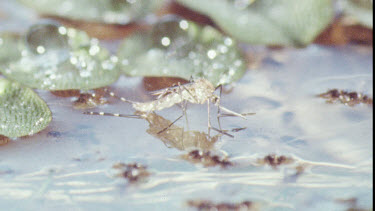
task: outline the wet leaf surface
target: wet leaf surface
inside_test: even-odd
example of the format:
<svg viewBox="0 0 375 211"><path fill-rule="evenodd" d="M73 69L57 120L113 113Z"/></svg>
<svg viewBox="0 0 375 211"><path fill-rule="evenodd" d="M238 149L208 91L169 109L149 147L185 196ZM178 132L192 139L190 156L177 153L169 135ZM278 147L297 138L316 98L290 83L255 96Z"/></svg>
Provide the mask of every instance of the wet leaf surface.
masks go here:
<svg viewBox="0 0 375 211"><path fill-rule="evenodd" d="M34 134L44 129L52 119L52 114L45 102L34 92L31 89L23 87L17 83L12 82L5 79L0 78L0 134L8 137L15 138Z"/></svg>
<svg viewBox="0 0 375 211"><path fill-rule="evenodd" d="M346 21L352 21L352 25L357 23L372 29L373 27L373 0L344 0L338 2L342 4L346 18L351 19Z"/></svg>
<svg viewBox="0 0 375 211"><path fill-rule="evenodd" d="M51 90L61 90L82 89L87 90L102 87L112 83L117 80L119 74L116 66L117 58L110 55L108 51L100 47L97 39L88 37L85 33L71 28L66 28L53 22L46 22L31 26L25 37L18 37L0 36L5 45L0 47L0 61L4 61L0 64L3 68L0 71L7 77L30 87L35 88ZM14 52L7 54L9 46L13 46Z"/></svg>
<svg viewBox="0 0 375 211"><path fill-rule="evenodd" d="M149 31L135 34L126 39L120 48L118 54L120 67L128 76L173 77L179 77L187 80L204 77L216 86L223 84L228 84L241 78L246 69L246 65L235 41L232 39L223 35L215 29L209 26L203 27L188 21L174 17L168 16L158 23L154 25L153 29Z"/></svg>
<svg viewBox="0 0 375 211"><path fill-rule="evenodd" d="M211 17L225 32L242 41L253 44L282 45L290 45L299 46L306 45L312 42L319 33L332 22L333 13L332 2L329 0L306 0L302 2L298 0L260 0L256 1L236 0L214 0L210 1L190 0L178 0L176 1L188 7Z"/></svg>
<svg viewBox="0 0 375 211"><path fill-rule="evenodd" d="M143 29L148 27L145 25L136 23L132 23L125 25L114 24L110 24L91 22L72 20L64 18L60 18L52 16L46 16L46 17L57 21L66 27L73 28L84 31L91 37L94 37L100 39L107 40L120 39L128 36L135 31Z"/></svg>
<svg viewBox="0 0 375 211"><path fill-rule="evenodd" d="M46 1L42 0L17 0L27 6L34 9L39 13L45 15L49 15L68 18L75 20L83 20L93 22L113 23L120 24L126 24L130 22L135 21L145 17L148 14L159 7L163 2L163 0L134 0L130 1L114 0L99 1L85 0L50 0Z"/></svg>

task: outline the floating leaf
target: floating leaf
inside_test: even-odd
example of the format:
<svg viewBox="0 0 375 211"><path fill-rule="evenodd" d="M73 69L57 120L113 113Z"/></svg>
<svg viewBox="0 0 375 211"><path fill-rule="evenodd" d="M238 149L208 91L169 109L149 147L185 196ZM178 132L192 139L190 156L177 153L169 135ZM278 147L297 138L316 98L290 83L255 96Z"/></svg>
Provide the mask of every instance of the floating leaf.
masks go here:
<svg viewBox="0 0 375 211"><path fill-rule="evenodd" d="M101 48L97 39L88 37L85 33L70 28L66 28L50 22L46 22L32 26L25 37L7 35L0 35L2 45L0 45L0 64L3 68L0 71L7 77L17 81L29 87L49 90L94 89L108 85L116 81L119 75L118 69L116 67L117 57L111 56L107 50Z"/></svg>
<svg viewBox="0 0 375 211"><path fill-rule="evenodd" d="M18 0L18 1L42 14L63 17L70 19L77 20L118 24L124 24L141 19L154 10L158 8L163 2L163 0L46 0Z"/></svg>
<svg viewBox="0 0 375 211"><path fill-rule="evenodd" d="M180 3L188 7L211 17L221 28L234 37L242 41L254 44L283 45L292 45L299 46L311 43L318 34L331 22L333 15L332 0L255 0L212 0L208 1L194 0L176 0Z"/></svg>
<svg viewBox="0 0 375 211"><path fill-rule="evenodd" d="M10 141L8 137L0 135L0 146L5 145ZM0 173L1 175L1 170Z"/></svg>
<svg viewBox="0 0 375 211"><path fill-rule="evenodd" d="M118 54L120 68L128 75L135 76L179 77L188 80L192 78L198 78L203 77L207 79L216 86L222 84L228 84L242 77L246 69L246 65L235 41L228 37L224 36L215 29L209 26L202 27L191 22L173 17L169 16L160 22L154 25L153 29L144 33L138 33L126 39L120 48Z"/></svg>
<svg viewBox="0 0 375 211"><path fill-rule="evenodd" d="M44 129L52 119L52 114L45 102L33 91L29 88L22 87L20 84L6 80L7 79L0 78L0 135L14 138L34 134Z"/></svg>
<svg viewBox="0 0 375 211"><path fill-rule="evenodd" d="M373 0L344 0L346 1L341 1L339 2L343 4L345 14L352 19L362 25L372 29L373 27Z"/></svg>

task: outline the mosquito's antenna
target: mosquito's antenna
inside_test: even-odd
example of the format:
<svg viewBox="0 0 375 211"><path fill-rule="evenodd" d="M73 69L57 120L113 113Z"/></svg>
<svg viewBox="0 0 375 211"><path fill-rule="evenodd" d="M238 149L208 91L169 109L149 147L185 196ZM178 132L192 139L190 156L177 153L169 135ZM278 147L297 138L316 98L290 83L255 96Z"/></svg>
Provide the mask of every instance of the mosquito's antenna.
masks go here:
<svg viewBox="0 0 375 211"><path fill-rule="evenodd" d="M117 96L114 92L111 91L106 88L103 90L112 97L113 97L123 102L130 103L130 104L134 104L136 102L128 100L123 97L121 97Z"/></svg>
<svg viewBox="0 0 375 211"><path fill-rule="evenodd" d="M129 115L114 113L97 112L85 112L82 114L89 115L94 115L105 116L120 117L129 118L142 119L142 116L140 115Z"/></svg>

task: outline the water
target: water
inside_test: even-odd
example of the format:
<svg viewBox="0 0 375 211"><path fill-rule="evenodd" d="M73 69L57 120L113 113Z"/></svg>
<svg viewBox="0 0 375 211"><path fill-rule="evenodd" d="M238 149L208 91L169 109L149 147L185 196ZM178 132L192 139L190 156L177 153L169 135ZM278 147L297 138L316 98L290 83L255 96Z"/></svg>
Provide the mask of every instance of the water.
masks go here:
<svg viewBox="0 0 375 211"><path fill-rule="evenodd" d="M372 48L353 46L333 48L312 45L304 49L267 50L259 48L244 47L247 52L268 53L274 57L266 59L263 65L251 68L230 93L222 95L222 105L237 112L257 112L246 120L228 117L221 121L223 129L243 127L248 128L235 134L235 139L224 136L215 143L211 150L221 155L228 155L230 161L237 165L224 169L217 167L207 168L182 160L180 156L188 153L181 148L174 148L147 132L150 124L145 120L82 115L82 111L73 109L70 98L59 98L45 91L37 91L53 111L53 120L46 130L32 137L22 138L0 147L0 208L10 210L28 209L55 210L107 210L111 209L132 210L187 210L186 201L192 199L206 199L218 202L239 202L250 200L260 205L262 210L344 210L348 208L347 204L338 202L338 199L358 198L357 207L372 209L373 133L373 107L363 104L352 107L341 104L330 104L314 96L334 88L360 92L373 96ZM119 162L127 163L136 162L145 165L152 174L145 183L130 186L125 179L114 177L113 165ZM122 77L112 87L116 93L132 100L146 101L151 98L144 90L142 79ZM189 105L188 110L189 130L207 132L206 105ZM296 162L274 169L268 166L259 166L256 161L271 153L292 157ZM93 110L129 114L134 112L129 104L117 102ZM177 106L157 113L162 117L172 121L182 114ZM300 165L305 166L304 172L297 177L295 168ZM214 107L211 121L216 127ZM180 127L187 126L182 120L175 124Z"/></svg>

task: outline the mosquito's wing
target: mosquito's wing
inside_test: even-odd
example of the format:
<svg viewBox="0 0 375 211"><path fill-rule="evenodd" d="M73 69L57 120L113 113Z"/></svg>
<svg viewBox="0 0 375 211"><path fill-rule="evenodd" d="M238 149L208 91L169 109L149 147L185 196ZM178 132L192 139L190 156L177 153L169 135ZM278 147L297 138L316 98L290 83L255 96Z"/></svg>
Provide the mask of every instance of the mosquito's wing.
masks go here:
<svg viewBox="0 0 375 211"><path fill-rule="evenodd" d="M188 84L181 85L177 85L173 86L163 89L161 89L149 92L152 94L150 95L158 95L158 98L160 98L172 93L179 93L180 89L181 91L181 86L187 87L185 86L190 86L194 83L186 83Z"/></svg>
<svg viewBox="0 0 375 211"><path fill-rule="evenodd" d="M158 98L164 97L165 96L169 94L177 92L179 90L179 86L177 85L178 86L174 86L163 89L152 91L149 93L152 95L158 96Z"/></svg>

